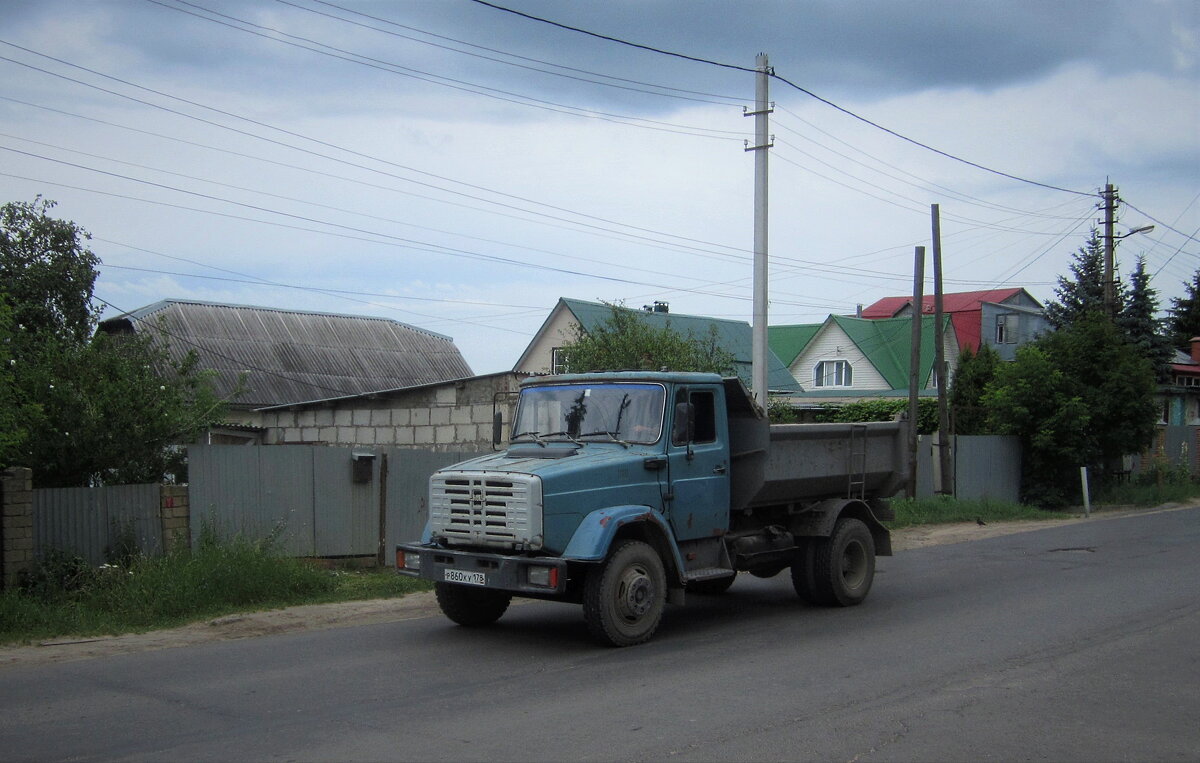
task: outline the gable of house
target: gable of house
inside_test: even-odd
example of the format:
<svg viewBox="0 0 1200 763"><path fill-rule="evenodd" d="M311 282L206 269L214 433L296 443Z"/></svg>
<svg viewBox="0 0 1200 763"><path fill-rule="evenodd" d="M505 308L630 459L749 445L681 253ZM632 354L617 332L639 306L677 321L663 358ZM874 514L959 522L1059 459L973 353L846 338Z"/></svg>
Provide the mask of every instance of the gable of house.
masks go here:
<svg viewBox="0 0 1200 763"><path fill-rule="evenodd" d="M576 326L586 334L604 324L611 315L611 307L606 304L561 297L515 366L514 371L533 373L552 373L555 369L555 351L576 337ZM710 330L715 330L717 345L733 356L736 373L749 385L752 374L752 330L747 322L674 313L633 310L655 330L667 326L684 336L706 337ZM774 353L768 351L768 387L773 390L794 390L797 386L786 366Z"/></svg>
<svg viewBox="0 0 1200 763"><path fill-rule="evenodd" d="M812 337L795 357L789 369L807 393L860 391L867 392L908 390L912 334L911 318L871 319L832 315L823 323L818 325ZM923 316L921 331L921 361L918 374L923 389L933 385L936 334L933 316ZM957 361L958 344L953 331L945 331L944 352L947 363L952 368ZM830 378L828 364L837 364L840 360L849 364L850 384L844 374ZM946 329L953 326L947 316L944 320Z"/></svg>
<svg viewBox="0 0 1200 763"><path fill-rule="evenodd" d="M1029 340L1046 329L1049 323L1034 317L1043 313L1043 306L1022 287L943 294L943 313L951 317L959 347L977 351L983 342L995 347L1005 356L1004 344L1019 344ZM904 317L912 313L912 300L910 296L884 298L863 309L861 317L873 320ZM1007 341L996 342L997 330L996 316L1001 314L1030 315L1023 330L1011 332ZM922 297L922 315L933 315L935 308L933 294ZM1018 316L1012 321L1015 327L1022 322Z"/></svg>
<svg viewBox="0 0 1200 763"><path fill-rule="evenodd" d="M97 330L115 334L147 332L166 343L169 355L178 362L190 351L196 351L200 368L214 371L216 392L226 398L242 385L243 392L231 405L241 410L426 384L473 375L451 338L388 319L181 300L165 300L102 322Z"/></svg>

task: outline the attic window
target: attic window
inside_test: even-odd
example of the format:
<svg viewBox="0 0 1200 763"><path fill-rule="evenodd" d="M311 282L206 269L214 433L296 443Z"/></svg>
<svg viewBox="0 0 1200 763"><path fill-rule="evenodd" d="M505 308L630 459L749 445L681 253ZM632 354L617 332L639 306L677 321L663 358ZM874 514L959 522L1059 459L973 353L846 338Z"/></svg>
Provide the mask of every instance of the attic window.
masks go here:
<svg viewBox="0 0 1200 763"><path fill-rule="evenodd" d="M1016 314L1002 314L996 316L996 344L1007 344L1016 343L1017 339L1018 317Z"/></svg>
<svg viewBox="0 0 1200 763"><path fill-rule="evenodd" d="M814 387L827 387L831 386L848 387L852 386L852 368L848 361L842 360L828 360L817 363L814 369L813 381Z"/></svg>

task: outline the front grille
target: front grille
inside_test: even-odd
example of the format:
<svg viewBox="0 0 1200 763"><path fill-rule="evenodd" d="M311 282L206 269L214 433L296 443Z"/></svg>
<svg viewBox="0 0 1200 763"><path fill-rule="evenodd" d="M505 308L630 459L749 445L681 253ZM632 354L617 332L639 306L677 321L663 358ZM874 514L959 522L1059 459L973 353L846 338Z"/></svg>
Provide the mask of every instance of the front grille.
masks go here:
<svg viewBox="0 0 1200 763"><path fill-rule="evenodd" d="M480 472L443 471L432 475L430 485L429 521L432 534L450 545L495 547L509 549L534 550L542 546L542 500L540 479L532 475Z"/></svg>

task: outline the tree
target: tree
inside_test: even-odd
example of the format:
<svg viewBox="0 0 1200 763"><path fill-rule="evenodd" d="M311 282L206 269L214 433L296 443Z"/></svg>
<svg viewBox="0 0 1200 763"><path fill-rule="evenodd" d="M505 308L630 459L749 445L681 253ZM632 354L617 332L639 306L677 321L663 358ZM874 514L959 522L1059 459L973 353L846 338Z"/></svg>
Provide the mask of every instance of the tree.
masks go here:
<svg viewBox="0 0 1200 763"><path fill-rule="evenodd" d="M1074 279L1059 276L1055 291L1058 301L1046 303L1046 317L1057 330L1071 324L1090 313L1105 313L1104 292L1104 242L1097 229L1093 228L1087 241L1074 255L1074 262L1069 266ZM1125 301L1121 284L1114 276L1114 304L1118 311Z"/></svg>
<svg viewBox="0 0 1200 763"><path fill-rule="evenodd" d="M699 371L729 375L734 372L734 356L721 347L715 325L706 334L698 337L692 332L684 335L673 329L669 322L658 328L651 325L643 313L616 304L607 304L611 312L604 321L588 332L576 325L574 338L561 347L569 373L579 373L604 370L644 370Z"/></svg>
<svg viewBox="0 0 1200 763"><path fill-rule="evenodd" d="M988 426L988 412L983 400L987 387L993 380L1000 361L1000 355L987 344L981 344L978 353L972 351L970 347L965 347L959 356L949 395L949 403L952 410L955 434L978 435L991 433Z"/></svg>
<svg viewBox="0 0 1200 763"><path fill-rule="evenodd" d="M158 481L178 472L178 443L193 441L198 433L219 422L225 410L213 391L210 378L197 370L194 355L178 363L171 361L164 341L151 335L113 337L93 334L99 313L92 301L98 258L83 245L89 235L72 222L51 219L45 214L54 204L39 198L33 204L11 203L0 208L0 342L4 373L0 375L0 402L14 420L11 433L0 437L0 465L17 464L33 467L38 486L70 486L106 483Z"/></svg>
<svg viewBox="0 0 1200 763"><path fill-rule="evenodd" d="M1190 347L1190 338L1200 336L1200 268L1194 274L1191 283L1185 284L1186 294L1183 298L1173 298L1170 312L1169 325L1173 347L1183 350L1188 351Z"/></svg>
<svg viewBox="0 0 1200 763"><path fill-rule="evenodd" d="M1157 292L1150 284L1150 276L1146 271L1146 264L1144 256L1139 256L1130 278L1130 283L1122 310L1117 317L1117 324L1130 342L1151 364L1159 381L1165 380L1174 349L1170 338L1166 336L1163 321L1157 317L1159 306Z"/></svg>
<svg viewBox="0 0 1200 763"><path fill-rule="evenodd" d="M984 396L992 427L999 433L1019 436L1023 446L1023 492L1027 500L1049 505L1063 504L1077 493L1076 470L1085 464L1110 473L1116 470L1121 455L1141 451L1152 442L1157 419L1155 374L1151 364L1103 314L1091 314L1018 350L1015 363L1000 365Z"/></svg>
<svg viewBox="0 0 1200 763"><path fill-rule="evenodd" d="M91 303L99 259L83 244L91 235L72 222L54 219L45 214L56 204L39 196L31 203L13 202L0 207L0 289L12 308L14 322L39 337L55 336L85 343L93 331L99 312Z"/></svg>

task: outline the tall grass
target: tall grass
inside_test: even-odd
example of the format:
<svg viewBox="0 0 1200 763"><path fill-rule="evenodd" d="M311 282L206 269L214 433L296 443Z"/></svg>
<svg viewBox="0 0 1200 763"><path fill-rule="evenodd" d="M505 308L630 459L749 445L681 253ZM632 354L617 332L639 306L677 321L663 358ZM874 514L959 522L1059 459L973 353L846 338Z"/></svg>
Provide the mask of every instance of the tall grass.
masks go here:
<svg viewBox="0 0 1200 763"><path fill-rule="evenodd" d="M399 595L426 587L388 571L371 574L325 570L299 559L284 557L271 548L271 543L238 537L223 541L207 530L194 550L182 549L157 557L133 555L123 564L93 568L68 554L49 554L22 588L0 594L0 642L26 641L65 636L87 636L145 631L236 612L349 599Z"/></svg>

